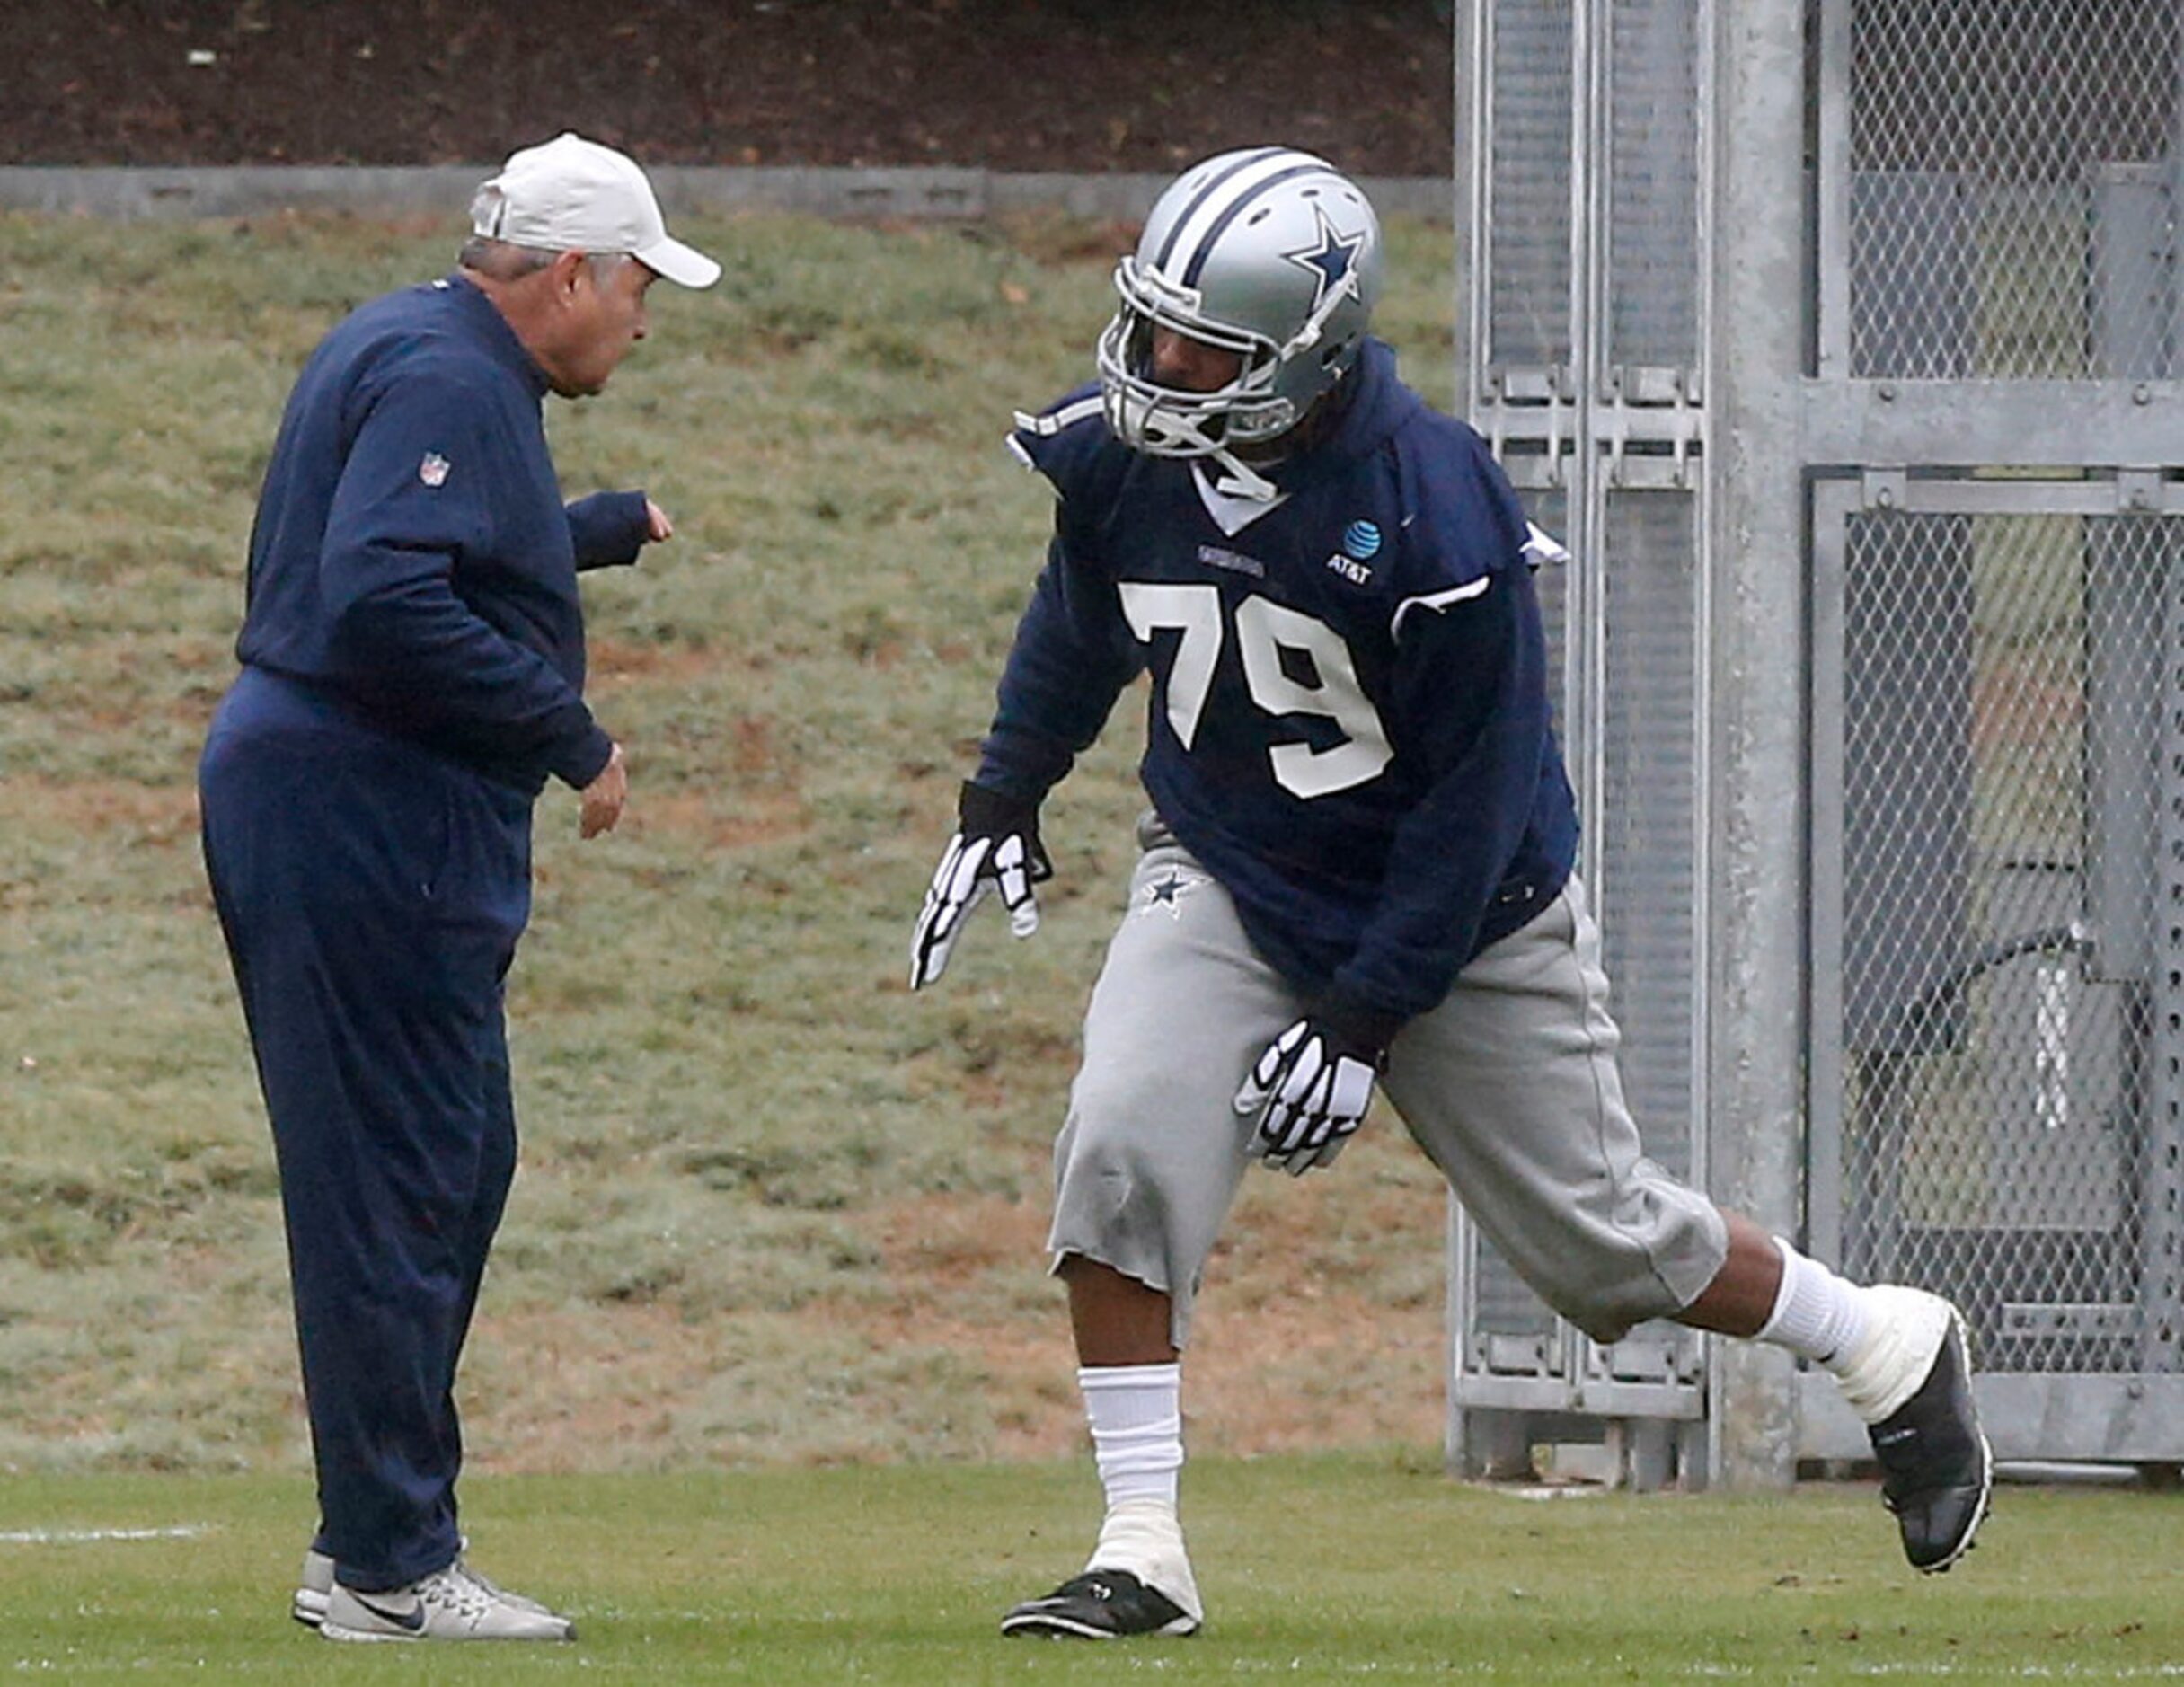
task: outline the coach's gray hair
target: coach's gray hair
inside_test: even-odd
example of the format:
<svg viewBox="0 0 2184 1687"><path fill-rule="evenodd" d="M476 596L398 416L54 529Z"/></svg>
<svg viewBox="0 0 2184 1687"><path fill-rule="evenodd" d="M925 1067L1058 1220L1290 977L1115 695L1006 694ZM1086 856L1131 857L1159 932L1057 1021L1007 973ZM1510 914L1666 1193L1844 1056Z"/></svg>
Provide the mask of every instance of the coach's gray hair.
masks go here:
<svg viewBox="0 0 2184 1687"><path fill-rule="evenodd" d="M459 266L499 281L512 281L547 268L559 254L556 250L517 244L474 234L464 241L458 256ZM630 259L627 253L585 253L595 284L603 285Z"/></svg>

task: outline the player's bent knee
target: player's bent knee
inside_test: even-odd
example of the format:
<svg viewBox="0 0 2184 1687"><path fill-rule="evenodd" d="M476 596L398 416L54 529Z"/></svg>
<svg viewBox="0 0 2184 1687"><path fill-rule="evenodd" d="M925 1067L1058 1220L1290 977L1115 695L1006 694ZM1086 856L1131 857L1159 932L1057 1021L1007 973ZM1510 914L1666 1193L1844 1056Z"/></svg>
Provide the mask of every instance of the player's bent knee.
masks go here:
<svg viewBox="0 0 2184 1687"><path fill-rule="evenodd" d="M1055 1239L1065 1247L1148 1282L1166 1276L1151 1265L1172 1258L1178 1242L1172 1233L1178 1194L1168 1186L1173 1170L1164 1166L1141 1135L1122 1130L1102 1129L1078 1117L1057 1160Z"/></svg>
<svg viewBox="0 0 2184 1687"><path fill-rule="evenodd" d="M1156 1213L1165 1206L1161 1168L1142 1144L1121 1136L1084 1134L1072 1144L1060 1167L1057 1188L1065 1208L1081 1200L1101 1210L1136 1209Z"/></svg>

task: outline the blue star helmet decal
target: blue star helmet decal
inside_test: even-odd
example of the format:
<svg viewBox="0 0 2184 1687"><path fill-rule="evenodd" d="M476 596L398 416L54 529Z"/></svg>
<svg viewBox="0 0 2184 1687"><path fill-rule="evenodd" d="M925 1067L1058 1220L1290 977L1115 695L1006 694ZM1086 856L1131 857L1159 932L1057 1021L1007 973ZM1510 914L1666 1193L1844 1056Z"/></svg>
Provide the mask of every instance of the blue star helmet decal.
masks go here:
<svg viewBox="0 0 2184 1687"><path fill-rule="evenodd" d="M1330 222L1323 208L1316 204L1313 207L1319 234L1318 246L1282 254L1286 260L1315 273L1315 291L1312 309L1317 312L1331 292L1352 274L1357 257L1367 238L1364 229L1345 238Z"/></svg>

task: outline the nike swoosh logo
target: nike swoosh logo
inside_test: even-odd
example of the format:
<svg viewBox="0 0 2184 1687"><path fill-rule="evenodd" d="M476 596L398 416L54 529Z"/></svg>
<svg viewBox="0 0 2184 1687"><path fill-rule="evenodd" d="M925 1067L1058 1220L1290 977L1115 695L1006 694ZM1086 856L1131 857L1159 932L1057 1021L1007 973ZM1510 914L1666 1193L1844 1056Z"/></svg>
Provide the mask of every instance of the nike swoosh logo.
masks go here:
<svg viewBox="0 0 2184 1687"><path fill-rule="evenodd" d="M352 1589L349 1594L360 1607L376 1617L407 1631L420 1631L425 1622L425 1612L420 1602L403 1611L391 1610L373 1603Z"/></svg>

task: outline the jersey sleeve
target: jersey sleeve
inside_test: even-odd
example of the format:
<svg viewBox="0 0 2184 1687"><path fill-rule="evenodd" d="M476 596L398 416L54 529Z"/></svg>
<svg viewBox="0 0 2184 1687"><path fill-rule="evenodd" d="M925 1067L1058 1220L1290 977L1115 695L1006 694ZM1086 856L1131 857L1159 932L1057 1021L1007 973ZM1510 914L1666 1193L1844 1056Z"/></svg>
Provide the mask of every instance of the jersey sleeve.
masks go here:
<svg viewBox="0 0 2184 1687"><path fill-rule="evenodd" d="M503 634L466 605L453 586L455 568L466 551L483 552L492 533L491 477L508 450L495 437L490 400L454 371L405 375L377 396L358 428L332 503L318 564L336 658L362 692L398 713L419 737L559 777L580 789L605 766L613 746L577 691L546 658Z"/></svg>
<svg viewBox="0 0 2184 1687"><path fill-rule="evenodd" d="M1422 792L1397 825L1378 898L1350 957L1333 976L1330 994L1341 1004L1376 1017L1414 1017L1443 999L1476 947L1488 909L1532 822L1552 737L1544 633L1532 579L1532 534L1511 490L1481 447L1475 461L1459 461L1464 484L1440 487L1427 499L1411 542L1421 548L1394 612L1391 710L1398 753L1414 758L1423 771Z"/></svg>
<svg viewBox="0 0 2184 1687"><path fill-rule="evenodd" d="M1053 535L1030 603L1021 620L998 686L996 711L983 746L976 783L1036 803L1066 774L1077 755L1098 737L1119 693L1142 667L1141 649L1128 632L1112 575L1101 558L1100 536L1115 451L1101 415L1096 390L1086 387L1038 414L1020 414L1007 443L1019 459L1048 479L1057 495Z"/></svg>

